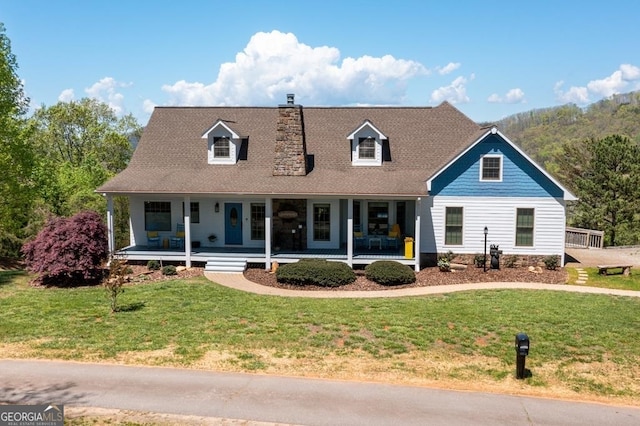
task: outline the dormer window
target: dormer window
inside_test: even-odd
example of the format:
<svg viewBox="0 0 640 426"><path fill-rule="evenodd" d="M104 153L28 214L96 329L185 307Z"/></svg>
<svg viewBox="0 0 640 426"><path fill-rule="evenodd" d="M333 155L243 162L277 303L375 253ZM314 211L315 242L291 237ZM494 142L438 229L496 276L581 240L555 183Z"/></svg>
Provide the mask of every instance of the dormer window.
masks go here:
<svg viewBox="0 0 640 426"><path fill-rule="evenodd" d="M208 140L208 164L236 164L239 158L240 148L242 144L242 137L222 120L219 120L203 134L202 138Z"/></svg>
<svg viewBox="0 0 640 426"><path fill-rule="evenodd" d="M214 154L214 158L230 158L230 141L228 137L214 137L213 148Z"/></svg>
<svg viewBox="0 0 640 426"><path fill-rule="evenodd" d="M366 121L347 137L351 142L351 153L352 165L357 166L378 166L382 165L383 149L383 144L388 138L372 124L369 120L364 120Z"/></svg>
<svg viewBox="0 0 640 426"><path fill-rule="evenodd" d="M370 136L365 138L359 138L358 151L358 158L362 160L366 159L370 160L371 159L375 159L376 147L376 140Z"/></svg>

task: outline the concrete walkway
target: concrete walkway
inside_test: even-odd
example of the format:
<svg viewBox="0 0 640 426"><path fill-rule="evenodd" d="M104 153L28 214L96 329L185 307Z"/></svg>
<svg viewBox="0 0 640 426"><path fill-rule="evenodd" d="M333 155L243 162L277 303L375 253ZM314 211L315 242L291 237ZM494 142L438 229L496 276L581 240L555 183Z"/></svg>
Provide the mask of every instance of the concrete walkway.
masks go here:
<svg viewBox="0 0 640 426"><path fill-rule="evenodd" d="M263 295L289 297L322 298L369 298L419 296L474 290L497 289L528 289L562 291L585 293L613 295L635 297L640 297L640 292L636 291L557 284L497 282L418 287L377 291L312 291L280 289L261 285L247 280L242 273L219 273L205 272L205 276L210 280L224 286L238 290Z"/></svg>

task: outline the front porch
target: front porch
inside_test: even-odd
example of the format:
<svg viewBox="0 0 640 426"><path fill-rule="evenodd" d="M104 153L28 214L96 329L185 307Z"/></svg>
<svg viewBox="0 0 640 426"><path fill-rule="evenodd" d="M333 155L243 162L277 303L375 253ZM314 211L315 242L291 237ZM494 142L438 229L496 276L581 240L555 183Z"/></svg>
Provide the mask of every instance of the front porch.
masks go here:
<svg viewBox="0 0 640 426"><path fill-rule="evenodd" d="M394 260L419 270L419 254L420 200L389 198L384 199L270 198L227 196L223 198L204 196L166 197L140 195L130 197L130 238L128 247L115 250L112 202L111 196L107 196L107 210L110 250L131 260L141 261L156 260L182 262L189 267L192 262L207 263L215 259L263 264L269 270L273 262L290 263L306 258L322 258L354 265L367 265L379 260ZM409 243L405 257L405 237Z"/></svg>
<svg viewBox="0 0 640 426"><path fill-rule="evenodd" d="M268 262L289 263L296 262L301 259L308 258L326 259L332 261L338 261L354 265L367 265L379 260L391 260L411 266L415 265L415 260L413 256L409 258L405 257L404 248L359 248L354 250L351 263L348 256L346 248L336 249L321 249L283 250L275 251L267 255L263 249L242 247L201 247L190 250L188 258L191 262L206 263L209 259L222 257L230 259L245 260L249 263L264 264ZM130 246L117 251L117 255L121 256L128 260L135 261L144 261L155 260L171 262L187 262L187 254L183 249L159 248L144 246Z"/></svg>

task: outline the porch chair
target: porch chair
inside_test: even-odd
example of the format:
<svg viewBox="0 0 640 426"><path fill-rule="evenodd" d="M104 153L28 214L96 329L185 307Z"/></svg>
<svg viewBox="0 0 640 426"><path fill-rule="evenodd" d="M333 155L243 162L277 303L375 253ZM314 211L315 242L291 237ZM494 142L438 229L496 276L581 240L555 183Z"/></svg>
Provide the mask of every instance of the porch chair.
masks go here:
<svg viewBox="0 0 640 426"><path fill-rule="evenodd" d="M159 248L160 246L160 235L159 237L158 231L147 231L147 246L150 247L154 247Z"/></svg>
<svg viewBox="0 0 640 426"><path fill-rule="evenodd" d="M170 247L173 248L184 248L185 232L184 224L180 223L178 223L176 227L176 232L175 236L171 236L170 239Z"/></svg>
<svg viewBox="0 0 640 426"><path fill-rule="evenodd" d="M394 224L391 229L386 238L386 244L389 249L392 245L394 248L398 248L398 241L400 237L400 228L398 224Z"/></svg>
<svg viewBox="0 0 640 426"><path fill-rule="evenodd" d="M359 244L363 247L365 247L367 243L367 237L363 233L360 226L354 226L353 238L354 240L354 246L356 249L359 245Z"/></svg>

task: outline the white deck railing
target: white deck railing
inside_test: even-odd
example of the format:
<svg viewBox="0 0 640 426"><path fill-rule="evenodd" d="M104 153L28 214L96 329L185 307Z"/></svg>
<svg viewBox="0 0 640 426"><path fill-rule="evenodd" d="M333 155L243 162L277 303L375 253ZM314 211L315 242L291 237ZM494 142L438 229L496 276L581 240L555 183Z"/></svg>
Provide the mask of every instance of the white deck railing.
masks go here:
<svg viewBox="0 0 640 426"><path fill-rule="evenodd" d="M602 249L604 241L604 231L593 230L569 227L566 227L565 246L573 248L595 248Z"/></svg>

